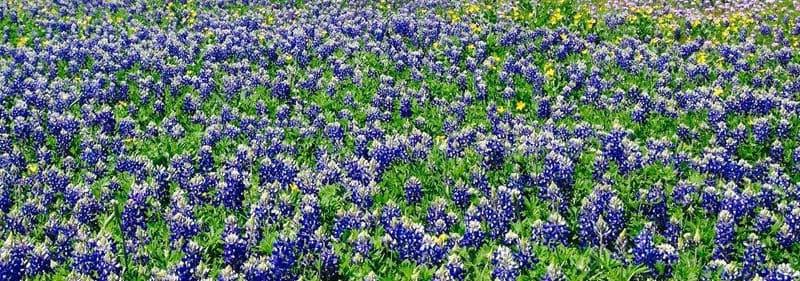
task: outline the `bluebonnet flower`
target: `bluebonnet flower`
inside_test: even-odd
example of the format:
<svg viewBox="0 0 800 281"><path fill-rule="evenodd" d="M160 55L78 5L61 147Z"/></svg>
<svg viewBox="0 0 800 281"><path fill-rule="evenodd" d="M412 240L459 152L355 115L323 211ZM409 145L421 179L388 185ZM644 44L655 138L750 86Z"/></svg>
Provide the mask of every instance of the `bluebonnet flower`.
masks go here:
<svg viewBox="0 0 800 281"><path fill-rule="evenodd" d="M512 248L515 260L516 260L521 270L529 270L540 261L535 255L531 246L528 240L524 240L520 238L513 232L509 231L506 235L505 244Z"/></svg>
<svg viewBox="0 0 800 281"><path fill-rule="evenodd" d="M556 184L564 195L569 196L571 195L571 189L574 182L574 162L567 156L550 151L545 157L544 167L541 175L542 179L556 183Z"/></svg>
<svg viewBox="0 0 800 281"><path fill-rule="evenodd" d="M471 220L466 222L466 229L459 243L460 246L469 248L472 247L478 248L483 244L485 236L485 232L480 222L476 220Z"/></svg>
<svg viewBox="0 0 800 281"><path fill-rule="evenodd" d="M517 201L520 193L517 190L509 189L504 186L499 186L491 200L482 197L480 205L483 220L486 222L489 229L489 234L492 239L496 239L502 237L510 229L511 223L516 218Z"/></svg>
<svg viewBox="0 0 800 281"><path fill-rule="evenodd" d="M559 213L552 212L546 221L537 220L533 224L533 237L545 245L552 247L559 245L568 245L571 233L564 219Z"/></svg>
<svg viewBox="0 0 800 281"><path fill-rule="evenodd" d="M800 206L794 206L794 207L787 211L784 217L784 223L789 227L791 231L797 235L800 234Z"/></svg>
<svg viewBox="0 0 800 281"><path fill-rule="evenodd" d="M0 276L5 280L23 280L26 275L26 264L28 261L28 257L33 247L26 240L9 239L5 241L0 249Z"/></svg>
<svg viewBox="0 0 800 281"><path fill-rule="evenodd" d="M753 127L753 135L755 140L760 143L766 142L769 137L771 128L766 118L759 118L754 122Z"/></svg>
<svg viewBox="0 0 800 281"><path fill-rule="evenodd" d="M223 206L231 210L238 210L242 208L244 193L246 190L246 182L247 176L239 172L237 168L229 167L223 171L223 178L219 187L219 199Z"/></svg>
<svg viewBox="0 0 800 281"><path fill-rule="evenodd" d="M220 271L218 276L217 277L217 281L232 281L239 280L239 275L234 268L229 265L228 265Z"/></svg>
<svg viewBox="0 0 800 281"><path fill-rule="evenodd" d="M491 262L493 266L492 275L493 280L498 280L507 281L516 280L520 274L519 267L513 255L511 250L507 247L501 245L496 248L491 255Z"/></svg>
<svg viewBox="0 0 800 281"><path fill-rule="evenodd" d="M658 252L654 240L654 233L652 224L647 224L633 240L634 245L632 250L633 260L634 263L646 266L652 270L656 267L655 266L659 259Z"/></svg>
<svg viewBox="0 0 800 281"><path fill-rule="evenodd" d="M788 224L783 223L776 234L776 239L779 245L784 248L787 249L791 248L795 242L797 235L793 232Z"/></svg>
<svg viewBox="0 0 800 281"><path fill-rule="evenodd" d="M353 258L355 262L360 262L366 259L369 259L373 246L372 237L365 231L361 231L352 243L353 243L353 251L355 254L354 258Z"/></svg>
<svg viewBox="0 0 800 281"><path fill-rule="evenodd" d="M431 203L428 209L426 217L426 231L437 235L445 233L454 225L457 219L455 215L446 211L446 201L440 198Z"/></svg>
<svg viewBox="0 0 800 281"><path fill-rule="evenodd" d="M666 200L663 189L660 185L654 185L644 193L643 203L643 214L660 228L665 228L669 219L667 211L667 207Z"/></svg>
<svg viewBox="0 0 800 281"><path fill-rule="evenodd" d="M716 214L719 210L720 204L718 196L718 190L713 186L707 186L701 194L701 205L705 210L709 214Z"/></svg>
<svg viewBox="0 0 800 281"><path fill-rule="evenodd" d="M673 202L674 202L680 206L684 207L688 207L692 205L695 199L694 198L696 191L697 193L697 188L692 184L685 181L681 181L673 188L672 193Z"/></svg>
<svg viewBox="0 0 800 281"><path fill-rule="evenodd" d="M418 262L422 262L423 255L420 251L423 244L424 231L422 226L406 218L397 218L392 220L392 221L386 230L386 236L384 239L393 251L397 253L398 257L402 260L409 260Z"/></svg>
<svg viewBox="0 0 800 281"><path fill-rule="evenodd" d="M472 187L476 189L481 191L485 196L490 196L490 189L488 179L484 170L480 168L476 167L471 170L470 177L470 183Z"/></svg>
<svg viewBox="0 0 800 281"><path fill-rule="evenodd" d="M456 206L462 209L466 209L469 205L471 200L471 192L463 182L457 181L455 185L452 189L452 199Z"/></svg>
<svg viewBox="0 0 800 281"><path fill-rule="evenodd" d="M477 149L483 157L483 162L485 166L489 169L498 169L505 163L505 159L508 153L505 146L501 140L496 137L488 137L487 139L479 142Z"/></svg>
<svg viewBox="0 0 800 281"><path fill-rule="evenodd" d="M715 228L716 232L715 241L715 247L713 253L714 259L727 259L732 252L735 232L735 224L733 215L725 209L719 213L718 221Z"/></svg>
<svg viewBox="0 0 800 281"><path fill-rule="evenodd" d="M567 280L561 270L558 266L554 264L551 264L546 267L546 269L545 273L540 280L541 281L563 281Z"/></svg>
<svg viewBox="0 0 800 281"><path fill-rule="evenodd" d="M404 187L406 202L409 204L416 204L420 202L422 195L422 187L420 181L415 177L410 177L406 182Z"/></svg>
<svg viewBox="0 0 800 281"><path fill-rule="evenodd" d="M671 245L678 245L680 236L681 236L683 230L681 224L681 220L675 217L671 217L664 229L662 235Z"/></svg>
<svg viewBox="0 0 800 281"><path fill-rule="evenodd" d="M109 234L101 234L97 239L85 238L80 239L75 246L72 261L72 269L81 274L97 276L97 280L116 280L120 278L121 268L120 264L116 261L116 250Z"/></svg>
<svg viewBox="0 0 800 281"><path fill-rule="evenodd" d="M769 271L764 275L763 280L768 281L784 281L795 280L800 277L800 272L793 269L790 265L786 264L781 264L767 270Z"/></svg>
<svg viewBox="0 0 800 281"><path fill-rule="evenodd" d="M774 224L774 217L772 213L767 209L761 209L758 213L754 221L754 227L756 231L763 234L769 232Z"/></svg>
<svg viewBox="0 0 800 281"><path fill-rule="evenodd" d="M210 175L204 176L198 174L189 179L185 186L186 192L188 196L190 204L194 205L198 205L206 203L210 189L217 184L216 176Z"/></svg>
<svg viewBox="0 0 800 281"><path fill-rule="evenodd" d="M269 262L273 267L271 270L271 275L279 280L292 280L296 278L293 270L297 262L297 254L295 251L295 245L288 237L280 237L274 241L272 247L272 251L269 258Z"/></svg>
<svg viewBox="0 0 800 281"><path fill-rule="evenodd" d="M182 245L183 241L188 241L200 232L200 227L199 223L195 221L193 207L189 205L182 190L179 189L174 192L172 196L170 209L168 210L166 219L170 232L170 239L171 245L176 246Z"/></svg>
<svg viewBox="0 0 800 281"><path fill-rule="evenodd" d="M677 249L675 249L672 245L664 243L665 244L660 244L656 247L657 251L657 254L661 264L663 265L663 271L661 274L662 276L671 277L673 268L678 262L679 258L679 254Z"/></svg>
<svg viewBox="0 0 800 281"><path fill-rule="evenodd" d="M212 148L208 145L204 145L199 149L198 154L198 170L204 172L211 172L214 168L214 161Z"/></svg>
<svg viewBox="0 0 800 281"><path fill-rule="evenodd" d="M733 263L729 263L722 260L714 260L721 263L720 280L729 281L740 280L741 276L740 269Z"/></svg>
<svg viewBox="0 0 800 281"><path fill-rule="evenodd" d="M336 145L340 145L343 141L345 136L345 133L343 128L341 124L337 122L333 122L326 125L324 130L327 137L330 139L332 143Z"/></svg>
<svg viewBox="0 0 800 281"><path fill-rule="evenodd" d="M260 182L264 184L276 181L286 186L294 180L298 172L298 168L297 168L293 158L282 156L275 159L271 158L266 158L261 161L261 165L259 171Z"/></svg>
<svg viewBox="0 0 800 281"><path fill-rule="evenodd" d="M376 183L374 181L370 181L366 185L361 182L353 180L346 180L345 183L346 188L349 195L349 199L357 206L361 208L366 210L371 208L374 201L373 197L377 191Z"/></svg>
<svg viewBox="0 0 800 281"><path fill-rule="evenodd" d="M423 240L422 246L419 250L421 251L423 256L422 259L425 263L433 265L437 265L441 264L444 259L449 253L450 249L455 245L454 240L450 238L447 234L441 234L437 236L426 234L424 235Z"/></svg>
<svg viewBox="0 0 800 281"><path fill-rule="evenodd" d="M241 267L245 260L247 253L247 248L246 241L239 237L239 235L235 233L227 233L223 238L224 245L223 248L223 254L224 260L226 265L236 268Z"/></svg>
<svg viewBox="0 0 800 281"><path fill-rule="evenodd" d="M33 277L42 274L50 273L53 269L53 262L50 256L50 252L43 244L39 244L34 247L31 251L29 257L26 267L26 276Z"/></svg>
<svg viewBox="0 0 800 281"><path fill-rule="evenodd" d="M313 234L322 224L321 218L322 216L319 201L316 195L307 194L302 197L300 205L299 222L300 229L299 230L301 233L309 235Z"/></svg>
<svg viewBox="0 0 800 281"><path fill-rule="evenodd" d="M141 185L134 185L130 192L121 215L121 224L123 233L127 239L135 239L137 230L147 228L145 215L148 206L146 201L148 197L147 192L147 186Z"/></svg>
<svg viewBox="0 0 800 281"><path fill-rule="evenodd" d="M179 280L195 280L201 278L202 271L197 268L201 262L201 247L194 241L190 241L182 248L183 255L178 263L170 269L171 273Z"/></svg>
<svg viewBox="0 0 800 281"><path fill-rule="evenodd" d="M434 274L433 280L438 281L458 281L465 280L466 271L462 262L458 255L452 254L448 258L447 264L440 266Z"/></svg>
<svg viewBox="0 0 800 281"><path fill-rule="evenodd" d="M339 280L343 278L339 272L339 258L334 251L329 247L325 247L320 255L321 262L320 275L320 279L324 281L332 281Z"/></svg>
<svg viewBox="0 0 800 281"><path fill-rule="evenodd" d="M95 199L94 195L90 194L85 194L75 203L73 213L78 222L87 225L95 225L97 220L97 216L102 210L100 203Z"/></svg>
<svg viewBox="0 0 800 281"><path fill-rule="evenodd" d="M763 272L764 263L766 262L766 256L763 245L760 241L757 235L751 233L748 237L748 242L745 243L745 249L742 258L742 279L748 280L759 275Z"/></svg>

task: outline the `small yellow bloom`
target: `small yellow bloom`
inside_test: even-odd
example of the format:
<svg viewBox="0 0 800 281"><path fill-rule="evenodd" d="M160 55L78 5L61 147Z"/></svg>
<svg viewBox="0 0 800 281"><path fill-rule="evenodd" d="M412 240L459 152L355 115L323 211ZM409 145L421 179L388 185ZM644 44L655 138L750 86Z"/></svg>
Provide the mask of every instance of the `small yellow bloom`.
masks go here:
<svg viewBox="0 0 800 281"><path fill-rule="evenodd" d="M554 77L555 73L556 72L552 69L548 69L545 74L548 78L550 78Z"/></svg>
<svg viewBox="0 0 800 281"><path fill-rule="evenodd" d="M16 46L19 48L24 47L27 42L28 42L28 38L24 36L20 37L19 36Z"/></svg>
<svg viewBox="0 0 800 281"><path fill-rule="evenodd" d="M38 165L34 163L27 165L27 169L30 174L34 174L38 172Z"/></svg>
<svg viewBox="0 0 800 281"><path fill-rule="evenodd" d="M471 4L467 6L466 11L468 13L472 14L476 13L480 11L480 7L476 4Z"/></svg>
<svg viewBox="0 0 800 281"><path fill-rule="evenodd" d="M545 76L549 79L553 78L555 75L555 71L552 66L548 63L544 65L545 72Z"/></svg>
<svg viewBox="0 0 800 281"><path fill-rule="evenodd" d="M476 23L472 23L471 25L470 23L470 28L472 32L479 32L481 31L481 27L477 24Z"/></svg>
<svg viewBox="0 0 800 281"><path fill-rule="evenodd" d="M447 234L442 234L437 237L436 238L434 242L438 245L442 245L446 242L448 238Z"/></svg>
<svg viewBox="0 0 800 281"><path fill-rule="evenodd" d="M295 192L299 190L298 186L294 183L290 183L289 186L290 190L293 192Z"/></svg>
<svg viewBox="0 0 800 281"><path fill-rule="evenodd" d="M445 140L445 136L444 135L440 135L435 137L435 141L440 143L444 141Z"/></svg>
<svg viewBox="0 0 800 281"><path fill-rule="evenodd" d="M291 62L293 60L293 56L289 54L288 53L285 57L285 59L287 62Z"/></svg>
<svg viewBox="0 0 800 281"><path fill-rule="evenodd" d="M562 20L564 16L561 13L560 9L556 9L551 15L549 19L550 24L554 25L558 23Z"/></svg>
<svg viewBox="0 0 800 281"><path fill-rule="evenodd" d="M515 106L516 110L520 111L525 109L526 105L527 104L521 101L517 101Z"/></svg>
<svg viewBox="0 0 800 281"><path fill-rule="evenodd" d="M697 61L697 63L704 65L706 64L706 54L703 52L699 52L696 59Z"/></svg>
<svg viewBox="0 0 800 281"><path fill-rule="evenodd" d="M723 90L721 87L717 86L713 89L713 95L718 97L722 95L724 91Z"/></svg>
<svg viewBox="0 0 800 281"><path fill-rule="evenodd" d="M505 112L505 107L501 106L498 106L497 108L497 112L502 114L503 113Z"/></svg>
<svg viewBox="0 0 800 281"><path fill-rule="evenodd" d="M458 22L460 21L460 17L459 13L458 13L454 10L453 10L448 11L448 12L451 22Z"/></svg>

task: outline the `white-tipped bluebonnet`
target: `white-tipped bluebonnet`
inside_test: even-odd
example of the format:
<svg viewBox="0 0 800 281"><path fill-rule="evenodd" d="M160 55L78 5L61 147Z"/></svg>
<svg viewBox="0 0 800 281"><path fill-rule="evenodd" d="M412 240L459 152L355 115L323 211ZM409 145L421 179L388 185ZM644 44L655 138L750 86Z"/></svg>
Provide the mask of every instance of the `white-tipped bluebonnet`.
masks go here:
<svg viewBox="0 0 800 281"><path fill-rule="evenodd" d="M735 223L733 215L726 210L722 210L719 214L715 229L716 234L715 237L715 247L713 253L714 259L728 259L733 250L733 244L735 236Z"/></svg>
<svg viewBox="0 0 800 281"><path fill-rule="evenodd" d="M520 270L511 250L508 247L500 245L491 253L491 262L493 266L492 273L492 277L494 280L505 281L510 281L517 280L520 274Z"/></svg>
<svg viewBox="0 0 800 281"><path fill-rule="evenodd" d="M422 185L419 180L415 177L410 177L406 182L404 188L405 198L407 203L411 205L416 204L420 202L422 198Z"/></svg>
<svg viewBox="0 0 800 281"><path fill-rule="evenodd" d="M566 223L566 220L559 214L553 211L545 221L538 220L533 223L533 237L539 242L550 247L555 247L559 245L569 245L571 237L571 233Z"/></svg>

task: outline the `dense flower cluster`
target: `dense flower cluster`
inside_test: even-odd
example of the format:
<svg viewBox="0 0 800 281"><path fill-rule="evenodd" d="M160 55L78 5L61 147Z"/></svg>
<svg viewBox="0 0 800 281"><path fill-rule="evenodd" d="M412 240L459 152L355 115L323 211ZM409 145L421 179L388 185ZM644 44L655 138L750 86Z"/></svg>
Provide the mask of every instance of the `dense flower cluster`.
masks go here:
<svg viewBox="0 0 800 281"><path fill-rule="evenodd" d="M170 1L10 1L0 2L0 239L0 281L9 280L558 280L800 280L800 156L800 35L800 3L791 0L683 1L585 1L563 0L523 1L340 1L192 0Z"/></svg>

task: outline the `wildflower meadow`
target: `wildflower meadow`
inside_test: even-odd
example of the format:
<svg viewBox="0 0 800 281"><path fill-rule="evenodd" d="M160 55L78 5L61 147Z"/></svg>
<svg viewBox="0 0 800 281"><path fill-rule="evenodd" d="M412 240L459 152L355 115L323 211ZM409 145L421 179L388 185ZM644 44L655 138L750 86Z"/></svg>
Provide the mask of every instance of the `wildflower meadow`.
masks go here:
<svg viewBox="0 0 800 281"><path fill-rule="evenodd" d="M430 280L438 281L529 280L725 280L800 281L800 0L421 0L417 1L355 0L0 0L0 281L37 280L153 280L157 281Z"/></svg>

